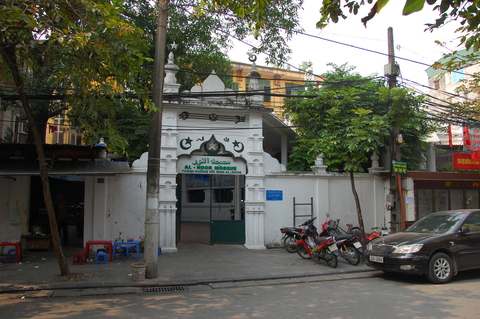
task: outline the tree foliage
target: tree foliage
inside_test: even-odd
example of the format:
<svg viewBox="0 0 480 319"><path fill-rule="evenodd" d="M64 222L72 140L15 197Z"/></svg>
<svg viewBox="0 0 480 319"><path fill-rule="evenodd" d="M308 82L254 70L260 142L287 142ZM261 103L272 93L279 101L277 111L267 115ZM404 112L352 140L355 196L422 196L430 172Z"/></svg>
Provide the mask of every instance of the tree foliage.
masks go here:
<svg viewBox="0 0 480 319"><path fill-rule="evenodd" d="M299 94L299 98L286 99L284 113L289 114L294 124L297 128L298 138L297 144L291 157L292 162L289 168L301 170L308 169L313 163L318 154L323 153L330 170L363 172L366 168L361 165L367 163L372 152L384 151L391 142L389 138L381 137L374 135L392 131L394 127L399 126L405 142L402 146L402 152L403 158L411 169L418 168L421 163L421 153L426 149L423 141L434 129L427 118L422 114L423 97L418 96L408 89L397 88L390 90L385 87L384 80L376 77L364 77L354 71L354 66L329 64L334 69L321 75L324 80L320 89L311 87L306 91ZM361 153L355 155L353 148L357 145ZM350 163L346 164L350 157L356 159ZM302 96L317 96L313 98L303 98ZM358 140L352 137L353 133L357 134ZM360 130L363 126L366 130Z"/></svg>
<svg viewBox="0 0 480 319"><path fill-rule="evenodd" d="M232 12L241 19L245 19L248 23L249 27L254 27L257 36L262 28L264 28L269 18L268 13L268 9L272 1L268 0L235 1L225 0L215 0L211 1L201 0L199 5L196 10L199 14L203 15L216 10L227 10Z"/></svg>
<svg viewBox="0 0 480 319"><path fill-rule="evenodd" d="M442 26L450 21L455 20L459 21L461 25L456 32L461 34L460 41L468 49L478 50L480 48L479 31L479 26L480 20L478 16L479 10L479 5L478 1L470 0L406 0L403 9L403 15L408 15L423 10L426 4L430 5L433 11L438 11L439 17L433 23L426 23L427 28L432 30ZM389 0L343 0L323 0L322 5L320 9L321 17L316 26L322 28L330 22L337 23L340 18L345 19L347 18L346 12L357 15L361 6L373 4L368 15L362 18L362 22L366 25L378 13L389 3Z"/></svg>
<svg viewBox="0 0 480 319"><path fill-rule="evenodd" d="M29 95L36 96L42 94L48 96L53 94L67 98L55 102L35 100L31 99L32 108L37 117L36 121L41 129L45 129L46 119L55 115L68 108L73 111L73 115L81 113L82 117L77 122L83 129L93 135L95 140L107 133L112 143L123 147L127 141L119 137L113 110L113 101L127 90L134 92L141 96L147 96L144 88L129 81L131 73L142 72L140 67L147 60L144 54L146 49L142 31L129 23L119 14L122 1L40 1L26 2L8 0L2 6L2 47L15 55Z"/></svg>
<svg viewBox="0 0 480 319"><path fill-rule="evenodd" d="M319 89L311 87L305 92L299 93L299 97L288 99L285 104L285 113L289 114L298 134L297 144L292 153L293 164L299 168L311 165L319 154L323 154L328 169L350 173L353 196L355 200L360 228L363 232L363 221L360 204L354 181L354 173L366 171L365 164L369 164L372 153L380 154L391 142L391 133L395 127L400 127L400 131L405 137L406 143L401 155L407 155L401 160L408 160L411 164L420 160L414 156L418 153L418 148L422 146L422 140L430 131L431 126L420 115L420 109L422 98L417 97L409 90L398 88L390 90L384 86L383 80L363 77L354 71L354 67L350 67L346 65L338 66L330 64L334 69L322 75L324 81Z"/></svg>
<svg viewBox="0 0 480 319"><path fill-rule="evenodd" d="M229 88L232 83L232 76L231 63L227 54L235 39L243 41L257 31L252 23L254 17L250 6L245 9L245 15L237 15L232 11L239 7L230 3L225 7L223 2L209 5L200 1L172 0L169 4L169 18L167 32L167 50L172 50L171 44L175 43L178 47L174 50L175 62L180 70L175 77L181 85L180 91L189 90L195 85L202 83L209 74L214 70ZM268 18L258 35L258 46L250 50L253 54L267 53L269 57L269 63L274 63L280 60L287 60L291 51L286 43L299 28L298 23L298 11L300 7L284 1L276 0L261 2L260 6L268 12ZM133 24L144 31L149 50L148 56L153 60L156 34L157 13L154 2L139 0L125 0L123 8L123 15ZM109 149L122 154L130 160L137 156L141 148L145 151L146 143L136 143L142 133L148 136L148 131L139 130L131 134L129 127L117 122L121 126L120 134L128 143L123 150L114 143L109 143ZM151 63L145 63L142 68L144 72L133 75L131 81L137 81L150 91L152 86L153 68ZM116 118L121 117L125 113L124 109L131 109L138 121L143 122L147 117L147 108L132 105L123 99L121 109L117 109ZM97 137L90 137L89 142L95 142Z"/></svg>
<svg viewBox="0 0 480 319"><path fill-rule="evenodd" d="M34 25L32 29L45 29L34 34L40 41L36 43L30 34L23 41L35 45L20 58L33 67L24 68L22 72L28 79L28 94L48 96L55 94L69 97L55 101L30 100L39 127L45 137L46 120L69 109L69 115L78 132L84 133L85 143L96 143L100 137L105 137L110 149L131 159L138 154L138 144L129 140L131 135L123 134L129 130L115 119L129 111L145 119L152 106L148 96L152 92L153 62L156 33L157 14L154 2L137 0L87 2L84 9L79 10L80 17L77 24L73 23L75 9L81 7L80 2L55 1L44 6L44 1L33 2L43 9L35 9L41 19L51 16L49 21L41 25ZM187 90L200 83L214 70L228 86L232 83L231 66L227 53L234 39L245 40L256 31L252 22L257 16L249 5L245 16L237 16L230 10L234 7L220 3L213 6L202 6L200 1L170 0L167 43L176 43L175 62L180 68L177 78L182 90ZM262 2L253 7L267 11L269 16L258 35L259 45L250 50L254 53L267 52L271 63L280 60L287 60L291 51L286 43L298 28L298 6L276 0ZM7 1L3 14L6 25L15 11L17 1ZM140 103L124 96L125 92L139 95ZM73 12L64 17L63 11L54 8L69 8ZM15 90L1 92L5 94L16 94ZM108 17L100 17L109 10ZM30 17L28 21L38 22Z"/></svg>
<svg viewBox="0 0 480 319"><path fill-rule="evenodd" d="M175 51L175 62L179 67L181 71L177 74L178 82L182 85L181 90L188 90L195 85L200 83L214 70L227 84L231 82L231 65L227 53L235 41L244 41L255 34L258 40L257 46L250 49L251 53L258 54L265 53L267 57L267 63L276 64L280 61L289 59L291 52L288 42L296 32L300 30L298 12L303 1L287 2L279 0L254 2L251 4L246 2L216 1L211 2L179 0L172 0L169 5L169 15L167 39L167 44L175 43L179 46ZM153 57L154 43L156 35L156 15L152 2L137 0L126 0L124 12L126 16L137 26L143 29L148 35L151 56ZM261 32L255 33L254 20L261 16L258 10L263 10L269 16L262 24Z"/></svg>
<svg viewBox="0 0 480 319"><path fill-rule="evenodd" d="M103 128L113 131L112 136L118 136L114 123L112 101L116 98L116 94L125 91L131 73L139 72L139 67L145 62L143 32L126 21L119 13L122 2L117 0L83 1L45 0L23 1L4 0L0 5L0 62L7 66L7 75L14 84L14 89L11 93L17 94L34 137L39 163L44 196L55 250L62 275L69 276L70 272L61 248L48 178L48 169L43 148L43 142L33 108L45 106L31 102L30 94L38 93L45 85L49 86L48 90L67 96L67 101L70 108L81 114L86 128L93 130ZM135 91L141 96L144 92L141 87L129 85L127 89Z"/></svg>

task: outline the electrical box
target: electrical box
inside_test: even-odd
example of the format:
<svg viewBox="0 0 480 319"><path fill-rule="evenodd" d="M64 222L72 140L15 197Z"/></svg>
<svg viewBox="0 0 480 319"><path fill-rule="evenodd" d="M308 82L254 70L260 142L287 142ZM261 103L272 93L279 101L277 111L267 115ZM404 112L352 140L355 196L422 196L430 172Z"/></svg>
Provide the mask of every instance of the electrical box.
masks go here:
<svg viewBox="0 0 480 319"><path fill-rule="evenodd" d="M399 66L396 64L389 64L391 63L384 65L384 75L387 76L398 76L400 73Z"/></svg>

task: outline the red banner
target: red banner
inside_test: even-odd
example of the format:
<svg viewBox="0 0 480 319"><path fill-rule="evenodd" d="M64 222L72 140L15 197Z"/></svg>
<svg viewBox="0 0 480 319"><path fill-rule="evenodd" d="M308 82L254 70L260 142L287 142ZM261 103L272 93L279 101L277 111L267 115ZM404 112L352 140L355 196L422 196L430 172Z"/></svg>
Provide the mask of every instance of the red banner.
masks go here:
<svg viewBox="0 0 480 319"><path fill-rule="evenodd" d="M472 160L472 156L471 154L461 153L454 153L453 161L453 165L454 169L476 170L480 170L480 161L476 161Z"/></svg>
<svg viewBox="0 0 480 319"><path fill-rule="evenodd" d="M465 152L472 151L476 151L480 150L480 126L478 125L464 125L463 130L463 138L464 150Z"/></svg>
<svg viewBox="0 0 480 319"><path fill-rule="evenodd" d="M452 132L451 125L449 122L447 130L448 131L448 135L449 147L453 147L453 137Z"/></svg>

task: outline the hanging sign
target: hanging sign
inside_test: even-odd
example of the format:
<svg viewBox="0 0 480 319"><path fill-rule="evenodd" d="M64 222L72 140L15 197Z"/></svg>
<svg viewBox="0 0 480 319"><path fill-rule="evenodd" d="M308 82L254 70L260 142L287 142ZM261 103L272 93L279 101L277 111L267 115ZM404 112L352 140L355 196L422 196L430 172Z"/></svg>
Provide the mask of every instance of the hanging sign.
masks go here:
<svg viewBox="0 0 480 319"><path fill-rule="evenodd" d="M406 162L392 161L393 174L394 173L406 174L407 172L407 166Z"/></svg>
<svg viewBox="0 0 480 319"><path fill-rule="evenodd" d="M191 156L189 157L179 157L177 165L179 173L190 174L212 174L235 175L246 175L246 163L240 159L230 158L232 157L212 156Z"/></svg>

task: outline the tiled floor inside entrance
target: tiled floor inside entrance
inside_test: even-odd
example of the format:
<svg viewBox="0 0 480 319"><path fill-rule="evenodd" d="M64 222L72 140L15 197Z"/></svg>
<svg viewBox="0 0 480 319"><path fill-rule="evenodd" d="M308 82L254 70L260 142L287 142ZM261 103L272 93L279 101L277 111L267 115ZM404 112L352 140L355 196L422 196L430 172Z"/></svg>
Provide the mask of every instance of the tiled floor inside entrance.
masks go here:
<svg viewBox="0 0 480 319"><path fill-rule="evenodd" d="M199 244L210 245L210 223L206 222L182 222L181 227L181 237L179 245L188 245Z"/></svg>

